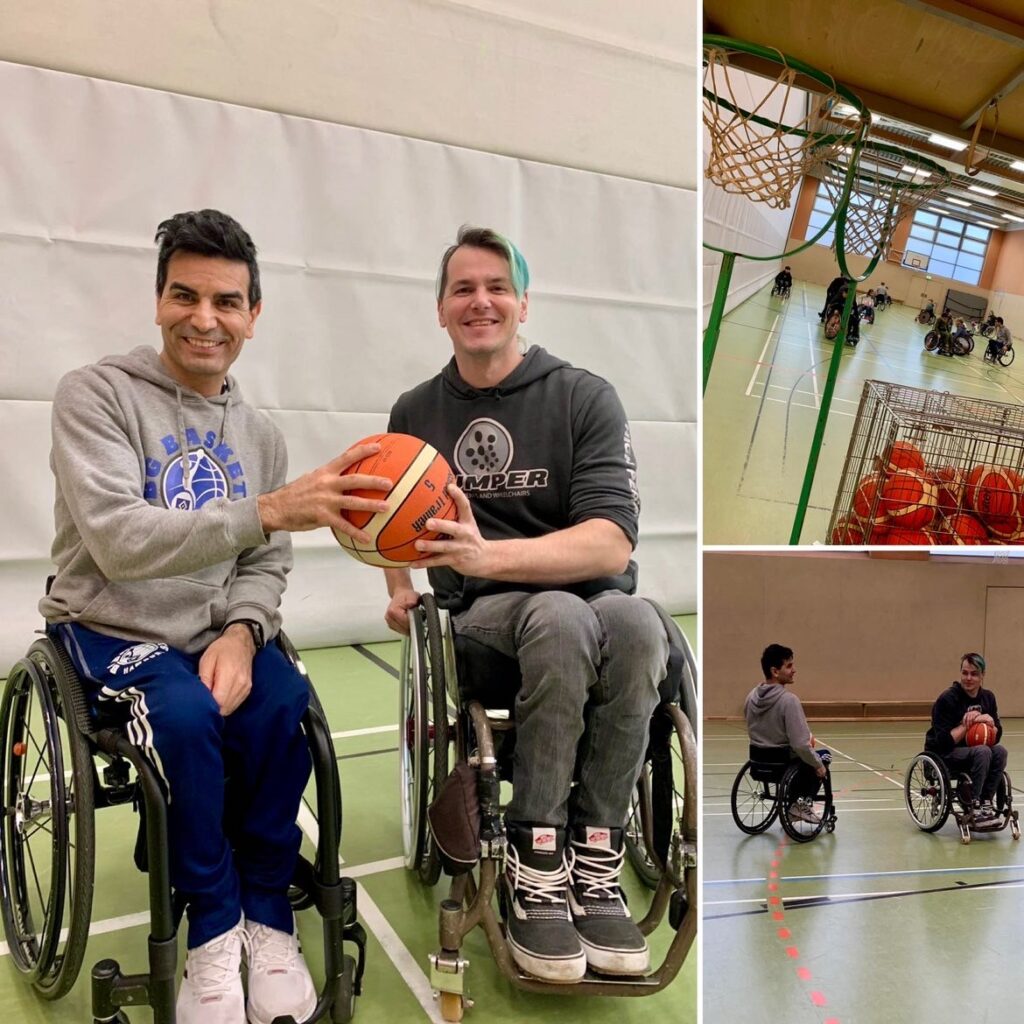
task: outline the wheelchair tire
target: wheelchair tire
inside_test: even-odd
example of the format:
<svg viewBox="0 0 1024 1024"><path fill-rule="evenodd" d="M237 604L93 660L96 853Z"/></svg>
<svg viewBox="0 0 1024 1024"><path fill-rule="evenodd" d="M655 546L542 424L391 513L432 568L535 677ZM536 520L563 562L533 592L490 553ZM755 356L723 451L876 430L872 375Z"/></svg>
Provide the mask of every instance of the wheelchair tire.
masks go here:
<svg viewBox="0 0 1024 1024"><path fill-rule="evenodd" d="M426 837L427 778L429 770L428 711L428 698L423 651L424 634L421 608L416 608L409 611L410 634L403 640L399 686L400 706L399 724L400 732L400 802L403 838L403 852L406 866L409 870L418 871L423 859Z"/></svg>
<svg viewBox="0 0 1024 1024"><path fill-rule="evenodd" d="M422 601L426 636L427 680L431 721L428 732L430 772L427 779L426 808L434 800L449 771L449 730L444 643L439 612L433 594L423 594ZM418 870L422 883L432 886L440 879L442 865L430 832L426 827L424 839L424 854Z"/></svg>
<svg viewBox="0 0 1024 1024"><path fill-rule="evenodd" d="M931 352L937 350L939 343L939 336L937 331L928 331L924 338L924 346L927 351Z"/></svg>
<svg viewBox="0 0 1024 1024"><path fill-rule="evenodd" d="M77 724L76 709L81 697L74 672L64 651L47 639L37 641L10 673L0 703L0 791L3 801L3 821L0 825L0 899L5 933L13 962L44 999L56 999L67 993L76 981L84 957L91 916L94 873L94 767L88 744Z"/></svg>
<svg viewBox="0 0 1024 1024"><path fill-rule="evenodd" d="M1001 366L1008 367L1014 362L1014 349L1011 347L997 356L997 359Z"/></svg>
<svg viewBox="0 0 1024 1024"><path fill-rule="evenodd" d="M778 812L780 821L784 830L794 841L802 843L811 841L832 823L834 831L834 813L832 803L830 776L827 772L821 784L821 791L812 806L814 821L808 821L798 816L796 809L798 797L792 791L800 769L801 762L788 765L779 784Z"/></svg>
<svg viewBox="0 0 1024 1024"><path fill-rule="evenodd" d="M634 790L624 831L624 846L627 858L639 880L647 889L656 889L660 880L662 871L653 854L653 841L649 826L652 814L651 807L651 778L650 765L645 762Z"/></svg>
<svg viewBox="0 0 1024 1024"><path fill-rule="evenodd" d="M914 757L908 766L904 782L904 794L907 810L917 827L926 832L935 832L942 828L949 816L952 803L950 778L944 764L936 757L925 752Z"/></svg>
<svg viewBox="0 0 1024 1024"><path fill-rule="evenodd" d="M748 760L743 766L733 782L730 799L730 805L733 819L738 828L745 833L751 835L763 833L772 825L779 812L778 793L778 786L775 782L755 780L750 773L752 764Z"/></svg>

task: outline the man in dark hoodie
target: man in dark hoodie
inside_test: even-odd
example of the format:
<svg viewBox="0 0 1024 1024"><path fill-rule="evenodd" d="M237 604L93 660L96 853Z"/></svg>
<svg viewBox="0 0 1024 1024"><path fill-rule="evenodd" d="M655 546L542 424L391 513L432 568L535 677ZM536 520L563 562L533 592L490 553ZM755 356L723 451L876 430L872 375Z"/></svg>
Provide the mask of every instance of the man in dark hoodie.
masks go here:
<svg viewBox="0 0 1024 1024"><path fill-rule="evenodd" d="M932 724L926 735L925 750L942 757L953 776L962 772L970 775L972 787L971 808L973 824L982 826L999 819L992 802L1007 762L1007 751L998 741L1003 734L994 693L983 687L986 663L982 655L971 651L962 657L960 678L939 695L932 708ZM969 728L976 724L992 725L996 731L996 743L991 746L984 745L968 746L966 738Z"/></svg>
<svg viewBox="0 0 1024 1024"><path fill-rule="evenodd" d="M761 666L765 681L754 688L747 697L744 710L751 745L766 747L788 747L791 756L803 761L801 776L797 784L803 796L789 812L794 817L816 825L817 819L810 805L826 772L825 764L812 747L812 738L800 700L788 687L794 683L795 671L792 649L778 644L770 644L762 653Z"/></svg>
<svg viewBox="0 0 1024 1024"><path fill-rule="evenodd" d="M346 495L349 489L390 487L385 478L338 475L380 446L361 446L287 485L284 437L269 417L246 403L228 370L253 332L262 304L255 246L240 225L222 212L207 210L177 215L159 226L156 319L164 340L161 353L144 346L73 371L60 380L53 404L51 465L56 479L55 579L40 605L50 632L68 650L96 713L119 720L152 762L167 789L172 884L188 901L188 955L177 1007L178 1024L244 1024L269 1024L277 1015L309 1016L317 996L296 941L287 891L302 836L294 822L311 763L300 723L308 701L308 686L272 641L281 626L278 606L292 562L290 532L328 525L358 536L339 509L381 510L387 503ZM245 780L237 834L223 833L225 764ZM243 994L239 967L243 945L248 949L248 1006Z"/></svg>
<svg viewBox="0 0 1024 1024"><path fill-rule="evenodd" d="M654 607L633 596L639 500L628 423L615 391L606 381L522 342L517 331L528 315L527 264L512 242L490 229L464 227L442 259L437 286L438 320L453 341L454 357L439 375L397 399L388 428L422 437L451 460L458 484L449 488L459 510L458 523L428 522L447 537L419 544L437 601L451 612L456 630L518 660L523 681L514 708L517 731L513 797L506 814L509 847L505 876L510 951L520 968L549 981L574 982L590 967L606 973L635 974L647 970L650 953L622 898L618 878L623 860L623 824L647 743L648 724L667 662L667 639ZM386 570L390 600L385 619L394 630L407 632L407 612L419 599L407 570ZM577 761L580 783L569 793Z"/></svg>

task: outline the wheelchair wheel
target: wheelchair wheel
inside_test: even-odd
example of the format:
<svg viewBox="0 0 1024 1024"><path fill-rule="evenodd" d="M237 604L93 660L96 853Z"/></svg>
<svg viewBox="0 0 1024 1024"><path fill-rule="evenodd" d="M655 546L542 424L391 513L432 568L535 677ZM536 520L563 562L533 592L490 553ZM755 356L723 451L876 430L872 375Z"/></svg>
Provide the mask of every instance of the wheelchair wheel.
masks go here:
<svg viewBox="0 0 1024 1024"><path fill-rule="evenodd" d="M925 335L924 342L924 347L929 352L934 351L938 348L939 342L939 336L937 331L930 331Z"/></svg>
<svg viewBox="0 0 1024 1024"><path fill-rule="evenodd" d="M435 883L440 873L440 861L431 848L426 812L436 790L447 774L448 750L447 700L444 677L444 652L439 616L432 595L424 595L421 606L409 612L410 635L403 642L400 682L401 772L401 807L404 857L407 868L418 872L427 884Z"/></svg>
<svg viewBox="0 0 1024 1024"><path fill-rule="evenodd" d="M639 880L649 889L656 889L661 876L661 870L653 852L653 841L651 827L651 773L649 763L644 763L634 791L624 831L624 845L627 857Z"/></svg>
<svg viewBox="0 0 1024 1024"><path fill-rule="evenodd" d="M88 745L75 720L77 682L64 652L47 639L37 641L9 675L0 705L0 791L3 801L3 820L0 824L0 898L5 934L14 964L45 999L57 999L74 985L84 957L91 915L94 868L94 768Z"/></svg>
<svg viewBox="0 0 1024 1024"><path fill-rule="evenodd" d="M998 355L997 358L1001 366L1008 367L1014 362L1014 349L1011 347Z"/></svg>
<svg viewBox="0 0 1024 1024"><path fill-rule="evenodd" d="M908 765L904 783L904 796L908 812L919 829L928 832L936 832L944 825L951 811L951 787L948 772L941 760L927 753L920 753Z"/></svg>
<svg viewBox="0 0 1024 1024"><path fill-rule="evenodd" d="M751 773L752 763L747 761L735 778L732 788L730 802L733 819L739 830L752 835L762 833L771 826L779 812L779 787L775 781L755 779Z"/></svg>
<svg viewBox="0 0 1024 1024"><path fill-rule="evenodd" d="M783 829L795 842L809 842L826 829L834 831L834 816L832 804L830 777L827 773L814 800L801 796L795 792L802 762L798 762L787 767L779 784L778 814Z"/></svg>

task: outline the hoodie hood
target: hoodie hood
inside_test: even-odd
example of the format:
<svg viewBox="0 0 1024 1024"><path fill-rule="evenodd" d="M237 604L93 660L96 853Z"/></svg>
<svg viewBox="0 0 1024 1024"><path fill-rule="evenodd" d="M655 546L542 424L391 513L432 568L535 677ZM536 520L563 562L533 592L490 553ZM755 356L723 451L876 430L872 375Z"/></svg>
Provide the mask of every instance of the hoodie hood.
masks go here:
<svg viewBox="0 0 1024 1024"><path fill-rule="evenodd" d="M782 698L786 692L786 686L776 683L762 683L755 690L750 699L751 705L760 713L775 706Z"/></svg>
<svg viewBox="0 0 1024 1024"><path fill-rule="evenodd" d="M482 389L473 388L460 376L454 355L444 368L441 375L446 392L459 399L469 401L482 397L501 398L509 396L561 368L571 366L568 362L553 356L540 346L532 345L516 368L496 386Z"/></svg>

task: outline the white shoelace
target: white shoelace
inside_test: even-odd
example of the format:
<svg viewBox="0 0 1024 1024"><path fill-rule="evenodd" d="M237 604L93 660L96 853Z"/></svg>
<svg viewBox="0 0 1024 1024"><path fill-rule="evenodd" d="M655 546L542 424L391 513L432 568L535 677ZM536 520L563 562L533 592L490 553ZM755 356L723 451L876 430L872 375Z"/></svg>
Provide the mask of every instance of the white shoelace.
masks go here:
<svg viewBox="0 0 1024 1024"><path fill-rule="evenodd" d="M513 878L513 887L521 893L523 903L546 904L565 904L570 865L563 856L559 869L551 871L543 871L529 867L521 862L514 847L510 847L509 860Z"/></svg>
<svg viewBox="0 0 1024 1024"><path fill-rule="evenodd" d="M258 923L246 937L248 941L247 951L250 970L257 970L272 973L295 969L300 955L295 936Z"/></svg>
<svg viewBox="0 0 1024 1024"><path fill-rule="evenodd" d="M575 881L583 888L581 894L584 898L607 899L619 899L620 893L618 881L624 858L624 850L617 852L597 849L590 847L573 845Z"/></svg>
<svg viewBox="0 0 1024 1024"><path fill-rule="evenodd" d="M204 996L228 990L239 977L239 973L242 951L249 949L249 936L241 926L237 926L189 954L187 966L189 978L195 990ZM237 941L237 950L231 947Z"/></svg>

